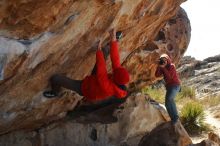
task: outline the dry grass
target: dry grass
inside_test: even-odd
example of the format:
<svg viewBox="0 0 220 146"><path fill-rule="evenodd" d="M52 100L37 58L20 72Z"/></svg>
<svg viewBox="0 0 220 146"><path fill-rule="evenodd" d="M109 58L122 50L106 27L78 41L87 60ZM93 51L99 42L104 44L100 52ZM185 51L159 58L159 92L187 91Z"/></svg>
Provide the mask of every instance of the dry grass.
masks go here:
<svg viewBox="0 0 220 146"><path fill-rule="evenodd" d="M204 98L200 100L199 101L199 102L208 108L209 107L211 107L216 106L220 104L220 96L209 96Z"/></svg>
<svg viewBox="0 0 220 146"><path fill-rule="evenodd" d="M157 88L146 87L142 89L142 93L145 94L149 95L150 97L160 103L164 103L165 101L165 93L166 91L165 90L161 88L157 89Z"/></svg>
<svg viewBox="0 0 220 146"><path fill-rule="evenodd" d="M220 120L220 111L219 113L220 109L220 104L213 109L215 109L214 112L215 110L214 114L214 118L215 118L219 120Z"/></svg>

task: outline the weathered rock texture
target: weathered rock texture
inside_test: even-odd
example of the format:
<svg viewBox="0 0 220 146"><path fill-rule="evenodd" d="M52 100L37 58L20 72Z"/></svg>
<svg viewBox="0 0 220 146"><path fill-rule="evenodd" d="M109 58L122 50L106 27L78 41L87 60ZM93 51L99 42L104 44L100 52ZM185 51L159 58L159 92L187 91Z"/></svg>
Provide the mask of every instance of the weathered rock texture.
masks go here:
<svg viewBox="0 0 220 146"><path fill-rule="evenodd" d="M49 100L42 97L42 91L48 87L47 81L52 74L57 73L62 73L75 79L82 79L91 72L95 61L95 52L94 45L96 41L102 38L104 46L108 40L107 30L112 27L123 31L124 36L120 43L120 56L124 66L128 69L131 74L132 79L130 85L131 89L142 84L141 78L148 84L156 80L154 74L156 66L155 62L161 53L168 53L175 62L182 56L188 45L190 37L190 26L189 21L184 11L180 8L180 4L186 0L117 0L115 1L107 0L32 0L24 1L2 0L0 3L0 53L8 57L2 57L3 62L7 62L2 64L4 76L2 81L0 81L0 135L18 129L32 129L37 128L54 120L64 117L67 111L73 109L80 98L70 92L62 98Z"/></svg>
<svg viewBox="0 0 220 146"><path fill-rule="evenodd" d="M188 45L190 37L190 27L189 22L187 19L185 12L181 9L177 14L176 16L172 18L167 21L163 28L160 29L156 36L152 41L152 39L148 40L142 44L128 56L124 63L124 64L129 70L132 76L132 80L129 87L132 89L139 89L145 85L148 84L148 85L153 83L156 79L154 75L157 64L157 61L159 57L159 54L166 53L170 56L174 63L177 63L185 51Z"/></svg>
<svg viewBox="0 0 220 146"><path fill-rule="evenodd" d="M143 137L138 145L139 146L187 146L191 144L192 144L192 142L187 133L181 124L179 122L178 124L176 127L176 128L170 123L163 123L154 129L149 133L148 133Z"/></svg>
<svg viewBox="0 0 220 146"><path fill-rule="evenodd" d="M218 56L210 57L209 58L202 60L204 61L195 60L195 58L191 58L190 56L183 57L181 61L180 62L180 68L178 68L179 73L185 86L190 86L195 88L196 92L196 96L199 98L207 97L212 96L220 96L220 55L216 55Z"/></svg>
<svg viewBox="0 0 220 146"><path fill-rule="evenodd" d="M111 124L98 124L100 123L86 124L76 123L76 120L62 121L51 125L41 129L30 132L13 132L4 136L0 137L0 145L3 146L48 146L59 146L63 145L68 146L93 146L91 145L100 146L117 146L121 145L134 146L138 145L141 138L147 133L148 133L157 126L161 124L166 122L165 125L170 125L170 123L166 121L168 114L166 113L164 108L157 104L151 104L150 100L148 100L148 97L140 94L136 94L138 95L130 96L121 108L116 111L115 114L118 118L118 122ZM178 135L177 141L185 138L187 144L191 144L190 138ZM163 131L165 135L167 131L174 131L168 126L168 128ZM177 134L175 134L165 136L169 139ZM158 132L161 133L162 131Z"/></svg>
<svg viewBox="0 0 220 146"><path fill-rule="evenodd" d="M208 135L208 139L212 141L218 143L216 144L220 145L220 139L219 135L216 134L212 132L211 131Z"/></svg>

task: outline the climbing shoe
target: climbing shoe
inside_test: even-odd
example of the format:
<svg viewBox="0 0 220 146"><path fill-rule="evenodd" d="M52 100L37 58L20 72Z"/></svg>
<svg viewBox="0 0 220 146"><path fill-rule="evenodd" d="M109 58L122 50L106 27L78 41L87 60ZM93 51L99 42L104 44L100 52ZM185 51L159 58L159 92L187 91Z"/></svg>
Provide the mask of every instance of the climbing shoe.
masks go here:
<svg viewBox="0 0 220 146"><path fill-rule="evenodd" d="M58 94L54 91L50 90L52 91L47 91L43 92L43 95L48 98L53 98L58 96Z"/></svg>
<svg viewBox="0 0 220 146"><path fill-rule="evenodd" d="M118 31L117 33L116 31L116 39L119 41L123 36L122 31Z"/></svg>

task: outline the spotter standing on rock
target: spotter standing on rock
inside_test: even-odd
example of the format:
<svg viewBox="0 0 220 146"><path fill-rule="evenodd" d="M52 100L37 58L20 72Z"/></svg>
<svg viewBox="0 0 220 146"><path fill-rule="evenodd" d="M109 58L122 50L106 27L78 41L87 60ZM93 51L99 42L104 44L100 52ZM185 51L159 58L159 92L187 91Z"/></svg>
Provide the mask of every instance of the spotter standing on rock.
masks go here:
<svg viewBox="0 0 220 146"><path fill-rule="evenodd" d="M171 121L174 125L178 120L179 118L176 106L174 99L176 95L180 90L180 81L178 75L176 71L175 66L171 61L170 57L166 54L162 54L164 55L161 55L158 62L158 66L155 75L156 77L163 76L166 83L166 89L165 104L166 108L171 119Z"/></svg>
<svg viewBox="0 0 220 146"><path fill-rule="evenodd" d="M112 74L108 74L107 71L104 55L108 55L107 54L102 54L108 52L108 51L101 50L101 44L99 41L98 49L96 53L96 63L91 75L90 75L86 77L82 80L74 80L62 75L56 74L58 75L53 75L50 80L51 85L51 89L50 91L46 91L42 94L48 98L53 98L58 96L61 88L62 87L72 90L78 93L79 95L84 96L86 101L92 102L96 102L106 100L113 97L122 98L126 97L127 93L125 86L129 81L129 74L127 70L121 66L120 61L118 50L118 43L116 38L116 34L115 30L113 28L113 30L108 33L110 33L111 41L110 56L112 63Z"/></svg>

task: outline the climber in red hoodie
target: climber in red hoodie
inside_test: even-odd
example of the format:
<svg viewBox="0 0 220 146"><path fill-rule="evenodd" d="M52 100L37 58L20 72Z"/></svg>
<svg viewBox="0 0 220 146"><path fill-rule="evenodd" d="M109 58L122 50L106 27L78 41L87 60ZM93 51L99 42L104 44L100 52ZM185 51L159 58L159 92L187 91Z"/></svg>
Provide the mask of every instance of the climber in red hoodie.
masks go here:
<svg viewBox="0 0 220 146"><path fill-rule="evenodd" d="M66 77L62 75L56 75L52 76L50 81L51 83L51 88L53 88L49 91L45 91L43 94L45 97L50 98L57 97L59 93L61 87L63 87L72 90L76 92L80 95L85 97L87 101L94 102L105 100L111 97L112 96L119 98L123 98L127 95L127 91L124 89L124 85L128 83L129 81L129 74L127 70L121 66L120 61L118 50L118 45L116 37L116 33L114 29L110 31L111 43L110 52L110 56L112 63L112 70L113 70L112 74L108 74L107 72L105 60L103 52L101 49L101 43L99 43L98 49L96 53L96 63L95 67L92 72L92 74L86 77L82 80L74 80Z"/></svg>
<svg viewBox="0 0 220 146"><path fill-rule="evenodd" d="M176 105L174 99L178 91L179 93L180 89L180 81L177 73L175 67L175 65L171 63L171 59L170 58L167 54L163 54L162 56L161 54L158 64L159 64L156 71L155 75L156 77L163 76L166 83L166 90L167 90L165 98L165 105L172 122L174 124L177 122L179 117L178 114L176 107Z"/></svg>

